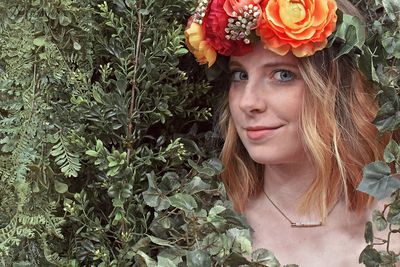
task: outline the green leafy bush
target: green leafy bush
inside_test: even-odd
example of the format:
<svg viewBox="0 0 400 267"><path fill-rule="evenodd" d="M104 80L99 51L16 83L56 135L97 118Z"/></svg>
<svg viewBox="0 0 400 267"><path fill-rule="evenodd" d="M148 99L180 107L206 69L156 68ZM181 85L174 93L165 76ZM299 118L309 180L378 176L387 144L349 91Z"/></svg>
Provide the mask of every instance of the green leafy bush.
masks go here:
<svg viewBox="0 0 400 267"><path fill-rule="evenodd" d="M280 266L272 253L265 250L251 251L250 232L243 218L234 213L217 176L224 169L217 158L220 141L213 130L211 115L222 88L218 85L205 82L205 74L187 53L183 38L184 25L195 5L194 1L180 0L31 0L1 1L0 6L0 201L0 266L219 266L235 264L258 266ZM377 126L383 131L391 131L397 128L400 121L397 114L400 109L398 98L400 48L397 41L400 35L399 12L396 0L359 1L360 7L368 11L372 38L368 40L372 57L368 57L368 71L379 87L382 107L376 119ZM381 228L399 225L399 191L385 212L375 213L374 222ZM364 184L371 180L368 170L379 167L391 181L395 181L386 164L399 162L399 146L392 142L385 153L385 161L366 167ZM375 251L370 230L366 241L370 243L360 259L368 266L395 260L392 254ZM397 182L387 182L387 196L396 190ZM364 190L372 194L384 194L368 186Z"/></svg>

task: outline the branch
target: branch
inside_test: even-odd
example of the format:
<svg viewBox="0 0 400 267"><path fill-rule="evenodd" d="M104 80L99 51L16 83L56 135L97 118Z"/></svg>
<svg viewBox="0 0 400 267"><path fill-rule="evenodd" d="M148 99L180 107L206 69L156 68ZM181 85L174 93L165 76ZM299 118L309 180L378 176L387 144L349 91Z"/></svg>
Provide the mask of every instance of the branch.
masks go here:
<svg viewBox="0 0 400 267"><path fill-rule="evenodd" d="M138 1L137 7L138 13L137 11L138 19L138 33L135 51L135 55L133 65L134 63L133 77L131 91L131 98L128 116L128 140L127 161L129 165L129 163L132 146L131 137L132 139L133 130L134 126L132 120L132 116L134 111L135 105L135 91L138 87L137 86L137 78L138 64L140 52L140 46L142 35L142 17L139 11L141 8L142 1Z"/></svg>

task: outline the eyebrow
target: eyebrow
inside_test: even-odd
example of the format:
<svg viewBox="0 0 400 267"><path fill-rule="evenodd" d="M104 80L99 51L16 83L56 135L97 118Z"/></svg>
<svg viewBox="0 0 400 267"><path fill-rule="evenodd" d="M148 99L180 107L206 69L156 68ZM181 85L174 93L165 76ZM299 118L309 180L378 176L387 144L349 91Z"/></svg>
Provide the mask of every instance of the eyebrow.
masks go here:
<svg viewBox="0 0 400 267"><path fill-rule="evenodd" d="M269 62L262 65L261 68L271 68L283 66L295 68L298 68L298 65L294 63L285 62L273 61L274 62ZM228 68L238 67L242 67L244 66L240 63L236 61L231 61L228 66L230 67Z"/></svg>

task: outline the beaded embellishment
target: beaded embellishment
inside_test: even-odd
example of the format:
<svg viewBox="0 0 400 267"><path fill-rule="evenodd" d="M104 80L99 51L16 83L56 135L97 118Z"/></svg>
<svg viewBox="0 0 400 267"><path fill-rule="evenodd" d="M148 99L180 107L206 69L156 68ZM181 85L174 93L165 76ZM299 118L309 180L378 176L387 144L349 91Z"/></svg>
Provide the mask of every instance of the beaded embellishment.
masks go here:
<svg viewBox="0 0 400 267"><path fill-rule="evenodd" d="M250 34L252 29L256 28L258 19L261 13L258 6L254 6L251 4L245 6L238 11L240 12L232 12L232 16L228 20L228 24L225 30L226 33L225 38L229 40L243 40L247 44L251 43L248 37Z"/></svg>
<svg viewBox="0 0 400 267"><path fill-rule="evenodd" d="M210 0L200 0L198 3L198 5L195 10L195 12L193 18L193 22L197 23L201 25L202 25L203 21L203 19L205 15L207 8L208 5Z"/></svg>

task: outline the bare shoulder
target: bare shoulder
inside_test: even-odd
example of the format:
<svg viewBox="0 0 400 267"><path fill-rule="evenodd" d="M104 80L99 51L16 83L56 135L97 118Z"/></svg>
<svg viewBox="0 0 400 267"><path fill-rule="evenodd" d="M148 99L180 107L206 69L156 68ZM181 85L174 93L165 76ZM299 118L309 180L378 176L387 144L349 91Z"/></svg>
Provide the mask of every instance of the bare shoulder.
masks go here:
<svg viewBox="0 0 400 267"><path fill-rule="evenodd" d="M390 237L390 250L395 252L396 253L400 253L400 232L394 232L390 233L390 231L389 227L381 231L378 231L375 226L374 229L374 236L380 238L384 240L388 240ZM373 208L373 210L378 210L376 211L383 212L384 210L384 215L386 219L390 207L388 206L391 202L391 200L389 199L385 199L376 202ZM382 250L386 249L386 244L378 247L377 246L378 250ZM400 226L396 226L392 225L392 230L400 230ZM372 213L371 216L372 218Z"/></svg>

